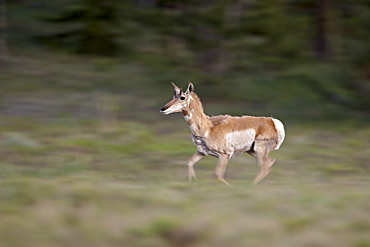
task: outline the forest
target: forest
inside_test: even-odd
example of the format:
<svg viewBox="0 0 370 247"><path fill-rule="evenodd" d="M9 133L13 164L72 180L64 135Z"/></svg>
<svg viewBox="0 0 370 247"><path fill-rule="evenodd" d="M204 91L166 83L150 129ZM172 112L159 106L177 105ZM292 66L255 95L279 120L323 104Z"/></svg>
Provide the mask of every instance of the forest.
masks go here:
<svg viewBox="0 0 370 247"><path fill-rule="evenodd" d="M204 0L0 0L0 247L72 246L87 247L119 246L198 247L203 246L342 247L370 247L370 189L370 125L370 1L340 0ZM276 117L285 124L286 138L280 149L270 154L277 160L271 173L255 186L251 184L258 170L255 159L246 153L230 160L225 177L231 188L213 179L217 159L208 156L194 166L199 180L188 183L186 162L196 149L191 140L191 133L181 114L163 115L158 111L174 96L171 81L186 90L188 80L192 82L208 116L224 114Z"/></svg>
<svg viewBox="0 0 370 247"><path fill-rule="evenodd" d="M52 52L126 59L131 62L136 61L149 66L157 76L151 82L162 85L172 80L192 80L201 82L206 97L216 93L222 94L224 98L243 101L248 101L261 106L277 101L278 105L284 105L283 98L290 98L289 105L304 106L316 102L318 110L322 108L322 101L325 105L345 107L335 111L352 111L369 113L369 43L369 1L358 2L349 0L338 2L326 0L232 1L213 1L169 0L126 1L108 0L103 2L94 0L81 0L77 1L16 1L7 4L3 1L2 35L1 48L2 60L6 61L12 47L17 50L30 46ZM125 87L121 85L105 85L106 88ZM298 91L307 91L305 95L296 97ZM176 76L162 72L170 69ZM254 95L245 95L250 91ZM224 87L226 79L228 87Z"/></svg>

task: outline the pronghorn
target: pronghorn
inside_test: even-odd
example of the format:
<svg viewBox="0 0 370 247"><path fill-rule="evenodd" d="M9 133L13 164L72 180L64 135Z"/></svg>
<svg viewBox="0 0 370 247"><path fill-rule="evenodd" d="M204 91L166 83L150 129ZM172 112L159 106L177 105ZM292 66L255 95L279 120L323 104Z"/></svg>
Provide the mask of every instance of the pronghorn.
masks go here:
<svg viewBox="0 0 370 247"><path fill-rule="evenodd" d="M228 161L235 156L245 152L255 157L260 170L254 180L254 184L263 179L270 171L275 159L268 156L270 151L279 149L284 139L285 135L284 127L281 121L277 119L264 117L255 117L249 116L235 117L227 115L222 115L209 117L204 113L202 104L199 98L194 92L194 85L189 81L187 91L184 92L172 82L174 89L174 98L161 108L160 112L166 115L181 111L192 133L192 141L197 146L197 150L187 163L188 167L188 176L190 183L193 179L197 179L193 166L197 162L203 157L207 155L213 156L218 158L218 163L215 172L215 177L229 186L229 183L224 179L224 175Z"/></svg>

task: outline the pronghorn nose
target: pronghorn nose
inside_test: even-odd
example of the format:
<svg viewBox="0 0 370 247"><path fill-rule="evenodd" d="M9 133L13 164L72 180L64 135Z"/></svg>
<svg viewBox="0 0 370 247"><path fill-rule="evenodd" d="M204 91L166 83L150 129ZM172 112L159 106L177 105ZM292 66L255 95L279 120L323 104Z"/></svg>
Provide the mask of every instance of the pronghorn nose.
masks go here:
<svg viewBox="0 0 370 247"><path fill-rule="evenodd" d="M162 107L160 111L165 111L167 108L166 107Z"/></svg>

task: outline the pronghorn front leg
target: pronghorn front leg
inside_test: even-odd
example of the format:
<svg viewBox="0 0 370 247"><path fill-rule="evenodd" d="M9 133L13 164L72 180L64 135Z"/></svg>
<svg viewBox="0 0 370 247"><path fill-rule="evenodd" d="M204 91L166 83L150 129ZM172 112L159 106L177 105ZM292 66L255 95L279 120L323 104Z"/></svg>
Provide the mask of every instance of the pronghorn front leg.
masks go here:
<svg viewBox="0 0 370 247"><path fill-rule="evenodd" d="M219 180L223 182L227 185L230 186L230 184L224 179L224 175L229 159L228 160L228 155L224 154L221 154L218 161L218 164L215 170L215 177Z"/></svg>
<svg viewBox="0 0 370 247"><path fill-rule="evenodd" d="M197 178L193 167L195 163L202 159L205 156L198 151L192 155L189 159L187 164L188 166L188 174L189 182L192 182L193 177L196 181L197 179Z"/></svg>

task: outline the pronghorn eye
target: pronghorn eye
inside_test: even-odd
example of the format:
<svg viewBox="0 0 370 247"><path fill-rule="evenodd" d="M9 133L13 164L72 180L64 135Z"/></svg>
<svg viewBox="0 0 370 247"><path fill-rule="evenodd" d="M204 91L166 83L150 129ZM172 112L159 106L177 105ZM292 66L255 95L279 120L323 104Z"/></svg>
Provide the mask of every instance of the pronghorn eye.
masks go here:
<svg viewBox="0 0 370 247"><path fill-rule="evenodd" d="M185 97L183 96L180 97L181 100L185 100Z"/></svg>

